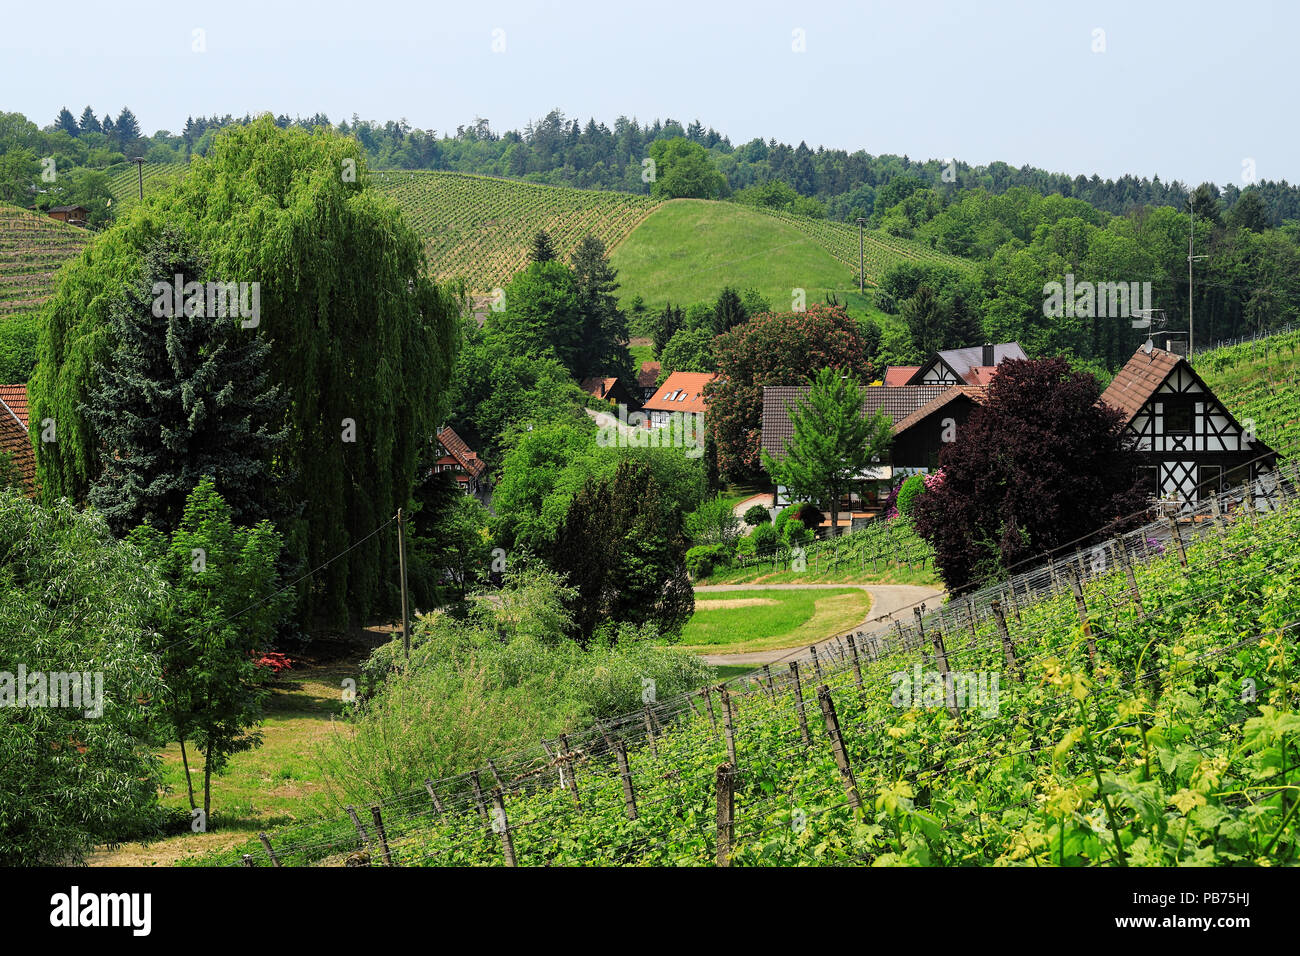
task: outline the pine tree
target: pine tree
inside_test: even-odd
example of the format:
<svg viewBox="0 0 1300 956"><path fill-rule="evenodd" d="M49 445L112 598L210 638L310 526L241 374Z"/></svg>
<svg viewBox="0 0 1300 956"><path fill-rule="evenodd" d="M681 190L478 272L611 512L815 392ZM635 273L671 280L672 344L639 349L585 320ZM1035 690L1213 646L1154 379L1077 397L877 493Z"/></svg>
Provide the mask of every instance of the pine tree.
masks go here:
<svg viewBox="0 0 1300 956"><path fill-rule="evenodd" d="M713 323L715 334L721 334L728 331L735 326L747 320L748 316L739 294L736 290L730 287L725 287L715 302Z"/></svg>
<svg viewBox="0 0 1300 956"><path fill-rule="evenodd" d="M666 345L684 324L684 313L681 307L674 307L668 302L661 313L653 320L652 337L652 346L656 359L661 355Z"/></svg>
<svg viewBox="0 0 1300 956"><path fill-rule="evenodd" d="M115 123L114 128L123 146L129 144L140 136L140 130L138 122L132 111L124 106Z"/></svg>
<svg viewBox="0 0 1300 956"><path fill-rule="evenodd" d="M267 384L266 362L271 347L255 331L240 328L238 318L216 316L216 309L154 308L153 282L172 284L177 273L187 282L204 280L205 264L187 240L171 230L154 241L144 254L143 282L118 300L109 316L116 348L98 369L98 383L84 411L111 454L89 493L89 499L119 535L144 522L166 533L177 528L188 496L204 476L212 476L238 524L251 524L270 516L274 485L269 460L286 436L278 427L285 405L279 389Z"/></svg>
<svg viewBox="0 0 1300 956"><path fill-rule="evenodd" d="M92 132L103 132L102 127L92 108L88 105L84 110L78 123L78 128L81 133Z"/></svg>
<svg viewBox="0 0 1300 956"><path fill-rule="evenodd" d="M580 380L595 375L616 375L629 385L633 379L630 354L627 349L628 335L626 315L620 310L615 292L618 288L617 273L608 262L604 242L589 234L580 242L570 261L577 281L579 301L583 319L582 338L575 373Z"/></svg>
<svg viewBox="0 0 1300 956"><path fill-rule="evenodd" d="M77 122L69 110L64 106L59 112L55 124L57 128L67 133L73 137L77 137L80 132Z"/></svg>
<svg viewBox="0 0 1300 956"><path fill-rule="evenodd" d="M549 234L544 231L539 231L534 237L530 255L530 261L535 263L552 261L558 258Z"/></svg>

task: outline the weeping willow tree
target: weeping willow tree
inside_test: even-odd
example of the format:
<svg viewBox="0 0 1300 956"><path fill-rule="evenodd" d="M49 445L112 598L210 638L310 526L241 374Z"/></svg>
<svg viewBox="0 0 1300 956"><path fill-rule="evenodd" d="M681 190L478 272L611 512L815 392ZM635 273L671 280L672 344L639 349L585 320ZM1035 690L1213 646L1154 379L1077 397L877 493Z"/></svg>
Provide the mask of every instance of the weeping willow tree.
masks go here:
<svg viewBox="0 0 1300 956"><path fill-rule="evenodd" d="M220 136L207 156L195 159L185 181L141 204L67 266L46 312L37 368L30 385L33 422L42 426L36 461L44 496L82 500L101 469L102 445L84 411L94 388L94 369L112 347L110 309L142 275L144 252L165 229L178 230L195 243L207 260L209 281L258 284L257 314L231 317L251 334L267 337L271 378L288 398L285 419L289 435L274 468L292 518L283 530L290 552L312 570L354 545L358 545L303 584L304 612L325 611L332 621L360 618L390 605L397 548L393 529L367 537L411 497L420 446L431 439L442 416L456 348L462 292L429 279L422 243L391 200L368 188L362 148L355 141L325 130L280 129L266 117Z"/></svg>

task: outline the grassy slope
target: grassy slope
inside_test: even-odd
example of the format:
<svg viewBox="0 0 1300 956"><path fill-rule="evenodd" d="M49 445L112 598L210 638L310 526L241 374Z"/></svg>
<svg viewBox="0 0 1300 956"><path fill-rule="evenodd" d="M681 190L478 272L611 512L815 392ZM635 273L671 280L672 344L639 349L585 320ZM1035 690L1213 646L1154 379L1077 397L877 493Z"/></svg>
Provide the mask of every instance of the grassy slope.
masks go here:
<svg viewBox="0 0 1300 956"><path fill-rule="evenodd" d="M44 214L0 203L0 319L8 315L38 309L53 292L55 273L66 261L78 254L91 239L92 234L86 230L56 221Z"/></svg>
<svg viewBox="0 0 1300 956"><path fill-rule="evenodd" d="M619 273L621 300L625 306L639 293L652 308L668 302L683 303L712 300L723 286L757 289L777 309L789 308L792 287L804 288L810 303L823 301L826 291L849 289L852 284L851 271L809 236L786 224L739 205L701 200L673 200L652 214L615 250L610 260Z"/></svg>
<svg viewBox="0 0 1300 956"><path fill-rule="evenodd" d="M869 297L857 292L858 240L856 229L850 225L773 213L731 203L700 200L673 200L655 211L617 248L611 258L620 275L622 301L625 306L638 294L651 306L712 300L723 286L757 289L778 310L791 308L793 288L804 288L807 304L823 302L831 291L855 313L876 314ZM965 261L931 251L907 241L875 233L866 234L866 284L872 287L888 268L901 261L927 261L967 268Z"/></svg>
<svg viewBox="0 0 1300 956"><path fill-rule="evenodd" d="M1300 451L1300 331L1286 335L1269 337L1256 342L1203 353L1196 358L1195 367L1225 405L1240 420L1253 419L1259 438L1277 451Z"/></svg>
<svg viewBox="0 0 1300 956"><path fill-rule="evenodd" d="M871 606L870 596L858 588L801 591L771 590L696 593L696 611L682 634L681 647L700 652L742 653L774 648L800 646L856 626L866 618Z"/></svg>

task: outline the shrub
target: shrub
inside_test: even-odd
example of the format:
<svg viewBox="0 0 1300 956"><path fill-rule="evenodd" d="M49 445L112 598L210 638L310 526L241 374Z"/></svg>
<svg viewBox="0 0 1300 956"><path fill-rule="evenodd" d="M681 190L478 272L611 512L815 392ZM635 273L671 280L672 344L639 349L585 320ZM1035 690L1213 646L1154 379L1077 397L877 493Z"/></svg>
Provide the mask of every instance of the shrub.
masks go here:
<svg viewBox="0 0 1300 956"><path fill-rule="evenodd" d="M413 627L410 665L396 666L403 654L401 640L378 647L362 670L371 693L351 714L349 733L331 734L319 753L329 798L338 805L373 801L376 795L398 793L420 786L425 777L445 777L481 766L490 757L536 745L536 740L583 729L599 718L608 718L640 709L645 680L652 680L657 699L667 699L703 685L712 674L700 657L664 646L654 625L623 626L586 650L565 638L564 591L555 575L545 571L507 573L505 590L473 596L468 620L439 611L419 617Z"/></svg>
<svg viewBox="0 0 1300 956"><path fill-rule="evenodd" d="M756 554L765 554L770 553L778 547L779 541L779 534L774 524L763 524L756 527L753 532L746 540L752 542Z"/></svg>
<svg viewBox="0 0 1300 956"><path fill-rule="evenodd" d="M693 542L698 545L726 545L729 552L741 534L741 522L735 515L730 502L719 495L713 499L702 504L685 518L685 530Z"/></svg>
<svg viewBox="0 0 1300 956"><path fill-rule="evenodd" d="M685 557L687 571L696 580L708 577L716 567L728 565L730 557L730 550L727 546L720 544L694 546L688 550Z"/></svg>
<svg viewBox="0 0 1300 956"><path fill-rule="evenodd" d="M926 488L923 476L919 474L915 474L908 477L899 488L895 503L898 513L905 516L910 515L913 506L917 498L925 492Z"/></svg>
<svg viewBox="0 0 1300 956"><path fill-rule="evenodd" d="M756 527L760 525L770 523L772 519L770 514L769 509L759 504L755 504L746 510L743 517L744 522L749 525Z"/></svg>
<svg viewBox="0 0 1300 956"><path fill-rule="evenodd" d="M752 557L758 552L752 536L746 536L739 540L736 547L736 555L739 557Z"/></svg>

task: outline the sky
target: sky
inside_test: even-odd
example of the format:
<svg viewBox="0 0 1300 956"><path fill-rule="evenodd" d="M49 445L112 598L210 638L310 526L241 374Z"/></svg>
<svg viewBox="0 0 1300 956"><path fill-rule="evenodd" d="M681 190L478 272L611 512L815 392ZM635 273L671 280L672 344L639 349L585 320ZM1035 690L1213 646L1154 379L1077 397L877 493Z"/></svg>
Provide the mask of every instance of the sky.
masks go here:
<svg viewBox="0 0 1300 956"><path fill-rule="evenodd" d="M1256 1L1228 6L1196 2L948 2L862 3L603 0L596 2L313 2L65 2L54 17L44 4L16 4L7 10L0 40L0 110L20 112L44 127L66 105L77 117L88 103L100 114L130 106L146 132L181 129L188 115L259 113L395 120L442 133L485 116L497 132L521 127L552 109L612 126L618 116L702 121L740 144L753 138L984 164L993 161L1109 178L1128 173L1190 183L1247 184L1251 177L1300 182L1300 125L1295 122L1295 50L1300 3Z"/></svg>

